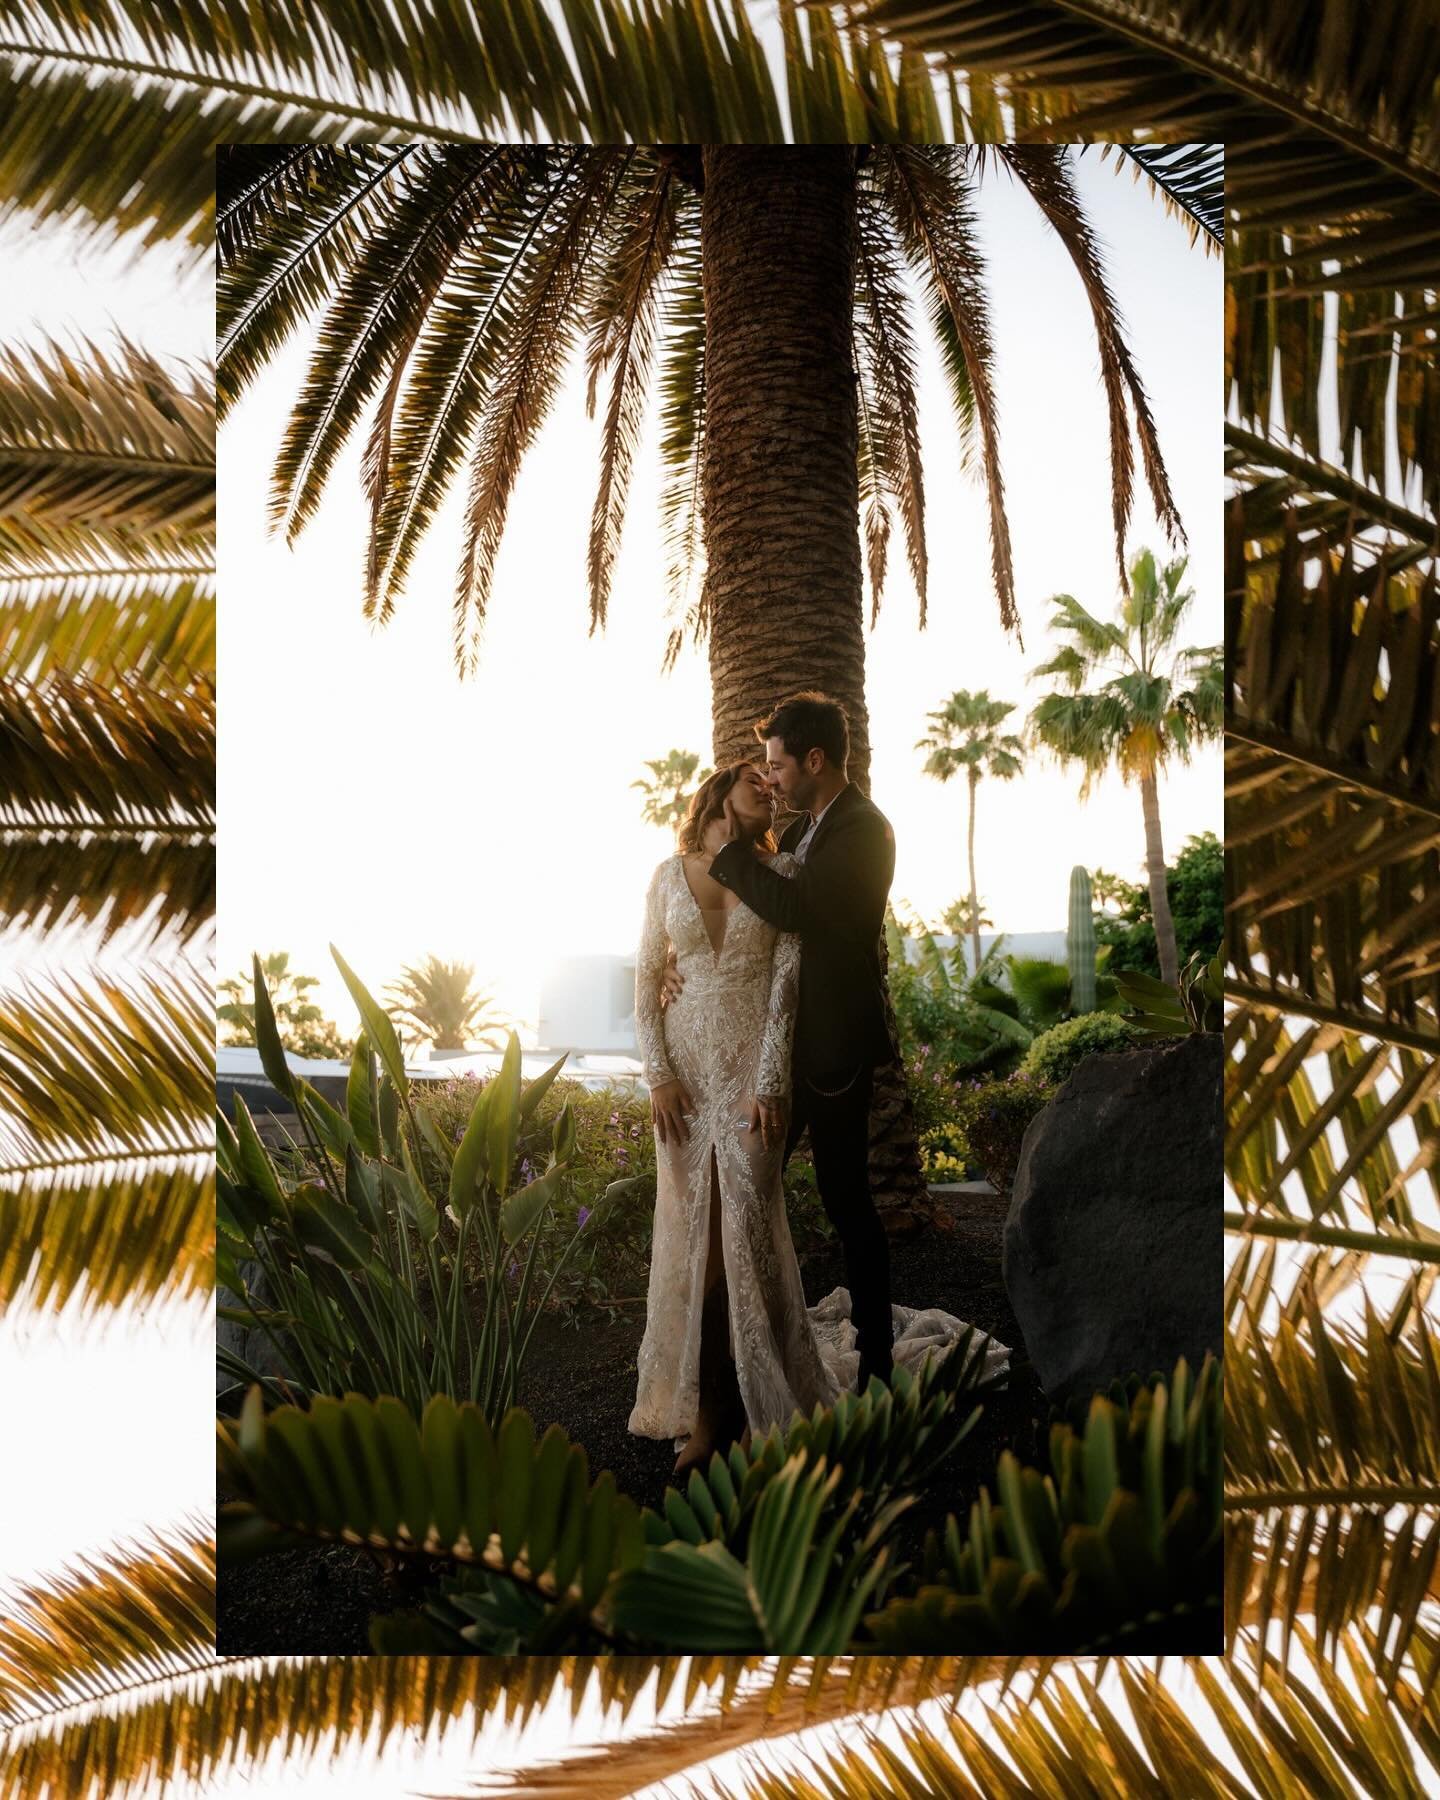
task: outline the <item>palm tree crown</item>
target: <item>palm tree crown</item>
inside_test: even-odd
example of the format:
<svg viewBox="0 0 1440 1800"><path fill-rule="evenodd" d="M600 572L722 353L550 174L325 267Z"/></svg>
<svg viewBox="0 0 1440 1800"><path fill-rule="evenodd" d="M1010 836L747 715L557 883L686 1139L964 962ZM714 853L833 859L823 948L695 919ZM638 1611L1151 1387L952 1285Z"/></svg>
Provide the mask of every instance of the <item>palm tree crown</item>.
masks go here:
<svg viewBox="0 0 1440 1800"><path fill-rule="evenodd" d="M495 1012L490 995L473 988L474 965L444 962L432 954L420 966L404 966L399 977L386 991L397 1004L399 1021L410 1029L421 1043L430 1042L438 1050L463 1050L472 1043L489 1049L499 1047L500 1018Z"/></svg>
<svg viewBox="0 0 1440 1800"><path fill-rule="evenodd" d="M1052 632L1069 640L1052 659L1031 671L1031 678L1059 676L1065 686L1039 700L1029 716L1032 739L1064 762L1079 761L1083 771L1081 799L1088 798L1095 778L1115 766L1126 782L1152 776L1171 756L1188 763L1194 745L1216 738L1222 728L1222 645L1175 649L1176 634L1194 598L1194 589L1181 587L1187 560L1181 557L1159 569L1150 550L1141 550L1130 566L1130 594L1121 601L1118 620L1099 621L1070 594L1053 595Z"/></svg>
<svg viewBox="0 0 1440 1800"><path fill-rule="evenodd" d="M1014 704L991 700L985 689L975 693L957 689L943 707L929 714L930 729L915 747L928 751L923 771L942 783L964 770L967 777L969 797L968 842L969 887L968 928L972 941L973 971L979 971L981 907L977 892L974 849L975 801L978 782L986 774L1008 781L1020 773L1023 745L1020 737L998 731Z"/></svg>
<svg viewBox="0 0 1440 1800"><path fill-rule="evenodd" d="M463 478L468 499L454 603L456 666L470 672L514 478L557 393L569 353L584 342L592 412L605 389L600 476L592 516L588 572L591 630L604 622L634 455L650 389L658 379L673 600L685 604L699 546L697 508L705 441L705 314L699 161L682 147L413 145L359 149L235 146L221 153L217 236L220 249L218 392L224 412L298 323L324 305L314 353L281 446L272 489L273 522L292 538L314 514L341 447L365 424L364 483L371 510L364 611L383 623L400 595L417 546L447 492ZM860 500L873 600L883 589L892 521L898 514L924 620L927 576L913 328L904 280L916 276L940 341L966 461L981 473L989 491L992 571L1005 625L1018 626L1001 476L991 334L973 198L988 158L1007 166L1028 191L1075 261L1094 317L1111 426L1113 509L1118 560L1133 496L1129 401L1156 510L1174 537L1183 538L1145 392L1131 360L1097 246L1061 148L889 146L865 147L854 158L857 247L851 350L860 394ZM704 602L689 605L687 627L705 631Z"/></svg>
<svg viewBox="0 0 1440 1800"><path fill-rule="evenodd" d="M1159 568L1150 550L1140 550L1131 566L1130 592L1122 599L1118 620L1100 621L1068 593L1053 596L1052 630L1069 641L1030 677L1059 676L1065 685L1038 701L1028 719L1032 738L1063 763L1078 762L1082 770L1080 798L1086 800L1096 777L1117 766L1124 782L1139 782L1145 823L1147 871L1162 979L1174 985L1178 977L1178 957L1168 898L1157 789L1157 774L1171 756L1187 763L1195 745L1219 736L1223 728L1223 645L1177 649L1174 641L1195 594L1181 585L1187 564L1184 557Z"/></svg>

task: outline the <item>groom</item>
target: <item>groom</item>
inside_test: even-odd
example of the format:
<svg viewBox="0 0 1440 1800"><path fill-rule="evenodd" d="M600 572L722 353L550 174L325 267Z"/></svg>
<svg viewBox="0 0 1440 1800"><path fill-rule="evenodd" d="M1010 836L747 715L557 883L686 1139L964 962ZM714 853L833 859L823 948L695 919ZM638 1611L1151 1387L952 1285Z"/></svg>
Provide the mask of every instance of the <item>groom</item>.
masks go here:
<svg viewBox="0 0 1440 1800"><path fill-rule="evenodd" d="M795 853L801 866L786 877L759 863L743 841L738 821L730 817L733 836L710 863L710 874L767 922L802 939L793 1061L793 1090L786 1159L807 1123L821 1201L842 1243L860 1356L859 1386L862 1393L872 1375L890 1379L892 1335L888 1241L870 1193L868 1147L873 1069L896 1055L886 1023L882 947L885 911L896 858L893 833L883 814L846 778L849 742L846 712L839 703L816 691L792 695L754 729L765 745L769 783L785 807L803 814L783 833L780 848ZM665 978L672 992L678 992L680 978L672 970Z"/></svg>

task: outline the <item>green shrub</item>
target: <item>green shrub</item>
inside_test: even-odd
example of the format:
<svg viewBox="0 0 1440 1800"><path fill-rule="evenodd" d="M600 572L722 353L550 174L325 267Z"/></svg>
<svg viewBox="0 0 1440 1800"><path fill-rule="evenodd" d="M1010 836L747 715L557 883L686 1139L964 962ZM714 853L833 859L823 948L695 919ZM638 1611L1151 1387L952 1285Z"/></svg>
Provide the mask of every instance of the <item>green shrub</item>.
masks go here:
<svg viewBox="0 0 1440 1800"><path fill-rule="evenodd" d="M958 1121L966 1141L986 1179L999 1190L1008 1191L1013 1184L1025 1131L1036 1114L1054 1097L1055 1084L1036 1075L1019 1071L1004 1079L959 1084L956 1089Z"/></svg>
<svg viewBox="0 0 1440 1800"><path fill-rule="evenodd" d="M1058 1085L1066 1079L1086 1057L1130 1048L1140 1041L1141 1035L1131 1023L1115 1013L1092 1012L1061 1023L1038 1035L1021 1063L1022 1070Z"/></svg>

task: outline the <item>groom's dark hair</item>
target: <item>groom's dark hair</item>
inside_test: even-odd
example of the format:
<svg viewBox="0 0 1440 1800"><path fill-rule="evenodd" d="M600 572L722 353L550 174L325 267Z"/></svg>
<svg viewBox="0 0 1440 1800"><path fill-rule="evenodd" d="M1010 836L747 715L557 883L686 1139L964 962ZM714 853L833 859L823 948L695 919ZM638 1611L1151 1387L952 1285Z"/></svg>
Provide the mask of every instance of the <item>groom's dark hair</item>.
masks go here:
<svg viewBox="0 0 1440 1800"><path fill-rule="evenodd" d="M762 743L772 737L780 737L786 754L800 760L813 748L821 749L831 765L843 771L848 759L849 739L847 714L842 704L819 691L810 690L794 694L783 701L768 718L756 722L755 733Z"/></svg>

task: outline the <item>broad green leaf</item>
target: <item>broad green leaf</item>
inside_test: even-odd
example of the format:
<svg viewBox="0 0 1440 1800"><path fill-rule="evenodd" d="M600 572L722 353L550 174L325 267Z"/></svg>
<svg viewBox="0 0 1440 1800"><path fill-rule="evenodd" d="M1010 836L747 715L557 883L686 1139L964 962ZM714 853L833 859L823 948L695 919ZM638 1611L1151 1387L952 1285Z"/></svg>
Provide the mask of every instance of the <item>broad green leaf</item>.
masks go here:
<svg viewBox="0 0 1440 1800"><path fill-rule="evenodd" d="M333 958L360 1013L367 1033L399 1095L408 1095L408 1078L405 1071L401 1047L392 1022L332 943L329 947Z"/></svg>

